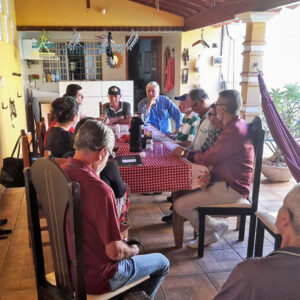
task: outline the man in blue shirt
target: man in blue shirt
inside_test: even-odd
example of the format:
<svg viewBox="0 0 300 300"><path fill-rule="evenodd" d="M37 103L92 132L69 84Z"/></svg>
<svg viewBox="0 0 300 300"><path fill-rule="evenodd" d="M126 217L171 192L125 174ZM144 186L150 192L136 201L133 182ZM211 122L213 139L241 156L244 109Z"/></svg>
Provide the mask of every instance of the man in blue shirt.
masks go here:
<svg viewBox="0 0 300 300"><path fill-rule="evenodd" d="M147 97L141 100L138 105L138 112L144 114L146 122L151 124L165 134L170 132L170 117L174 120L175 124L175 128L176 132L179 129L181 121L181 115L179 110L177 106L166 96L160 94L160 88L158 83L154 81L147 83L146 90Z"/></svg>

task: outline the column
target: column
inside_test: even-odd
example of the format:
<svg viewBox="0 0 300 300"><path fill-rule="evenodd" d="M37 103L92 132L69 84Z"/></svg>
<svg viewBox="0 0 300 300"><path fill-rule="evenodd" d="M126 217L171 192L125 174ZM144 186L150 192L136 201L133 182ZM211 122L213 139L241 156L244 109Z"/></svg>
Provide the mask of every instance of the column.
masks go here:
<svg viewBox="0 0 300 300"><path fill-rule="evenodd" d="M244 57L242 76L241 88L241 92L243 99L243 106L241 112L241 116L248 121L250 121L260 113L260 95L259 86L257 78L257 73L258 69L263 71L263 60L265 41L266 22L278 13L272 12L246 12L236 15L235 17L246 23L246 38L244 44L244 51L242 54Z"/></svg>

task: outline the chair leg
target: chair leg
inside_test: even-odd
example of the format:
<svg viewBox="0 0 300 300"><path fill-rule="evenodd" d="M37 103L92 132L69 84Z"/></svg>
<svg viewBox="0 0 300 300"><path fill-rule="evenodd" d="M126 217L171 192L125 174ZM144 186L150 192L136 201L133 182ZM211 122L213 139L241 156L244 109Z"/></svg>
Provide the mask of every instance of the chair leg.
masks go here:
<svg viewBox="0 0 300 300"><path fill-rule="evenodd" d="M244 240L245 230L246 217L245 215L241 215L240 218L239 236L238 239L239 241L243 241Z"/></svg>
<svg viewBox="0 0 300 300"><path fill-rule="evenodd" d="M276 235L275 238L274 250L276 250L280 248L282 240L281 235Z"/></svg>
<svg viewBox="0 0 300 300"><path fill-rule="evenodd" d="M254 241L255 235L256 221L256 217L254 214L250 216L250 223L249 236L248 243L247 254L247 258L249 258L253 256Z"/></svg>
<svg viewBox="0 0 300 300"><path fill-rule="evenodd" d="M173 211L173 232L175 244L176 249L177 248L181 248L183 247L183 243L184 225L184 218L178 215L174 209Z"/></svg>
<svg viewBox="0 0 300 300"><path fill-rule="evenodd" d="M264 226L260 219L257 219L256 237L255 238L255 247L254 256L257 257L262 257L263 253L264 234L265 231Z"/></svg>
<svg viewBox="0 0 300 300"><path fill-rule="evenodd" d="M198 246L198 258L202 258L204 254L204 247L205 229L205 215L203 214L199 211L199 229Z"/></svg>

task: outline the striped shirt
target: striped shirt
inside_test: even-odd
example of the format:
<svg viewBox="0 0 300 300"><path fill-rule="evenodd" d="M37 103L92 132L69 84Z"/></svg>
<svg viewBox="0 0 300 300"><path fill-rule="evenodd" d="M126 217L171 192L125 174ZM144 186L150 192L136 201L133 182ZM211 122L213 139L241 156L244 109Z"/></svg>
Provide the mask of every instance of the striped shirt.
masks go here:
<svg viewBox="0 0 300 300"><path fill-rule="evenodd" d="M198 114L194 112L191 112L188 116L186 115L183 117L182 122L178 131L176 138L176 142L183 142L188 141L193 142L195 133L195 128L198 118Z"/></svg>

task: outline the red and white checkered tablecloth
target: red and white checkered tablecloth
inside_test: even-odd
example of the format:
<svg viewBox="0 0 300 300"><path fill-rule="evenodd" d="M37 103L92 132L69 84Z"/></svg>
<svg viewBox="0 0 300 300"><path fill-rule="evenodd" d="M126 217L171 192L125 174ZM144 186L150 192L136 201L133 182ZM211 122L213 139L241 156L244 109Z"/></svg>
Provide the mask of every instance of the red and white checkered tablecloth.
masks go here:
<svg viewBox="0 0 300 300"><path fill-rule="evenodd" d="M184 159L173 156L172 152L163 143L163 155L160 155L158 147L162 142L158 141L154 141L154 151L144 150L147 156L143 157L141 156L142 165L138 166L125 166L120 167L121 177L130 187L131 192L134 193L155 192L168 191L189 190L192 186L192 168L190 163ZM118 156L139 155L138 153L129 152L129 143L124 143L116 142L116 146L119 147Z"/></svg>

